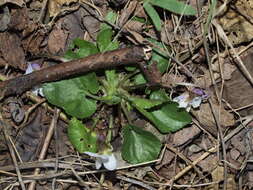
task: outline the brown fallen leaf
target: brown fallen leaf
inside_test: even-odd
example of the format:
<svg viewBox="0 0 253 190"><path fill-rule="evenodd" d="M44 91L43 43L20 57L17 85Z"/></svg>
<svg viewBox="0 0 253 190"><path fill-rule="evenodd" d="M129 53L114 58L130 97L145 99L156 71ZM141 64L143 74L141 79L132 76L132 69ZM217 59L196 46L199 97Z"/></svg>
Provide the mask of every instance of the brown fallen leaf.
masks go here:
<svg viewBox="0 0 253 190"><path fill-rule="evenodd" d="M174 145L179 146L184 144L192 140L197 136L198 136L201 131L197 126L193 125L190 127L184 128L174 134L173 135L173 143Z"/></svg>
<svg viewBox="0 0 253 190"><path fill-rule="evenodd" d="M3 13L0 13L0 32L3 32L7 30L9 22L10 22L10 11L8 7L9 6L4 6L1 11Z"/></svg>
<svg viewBox="0 0 253 190"><path fill-rule="evenodd" d="M58 15L60 13L61 9L64 5L68 5L67 6L71 3L75 3L79 0L49 0L48 4L48 8L49 16L52 17Z"/></svg>
<svg viewBox="0 0 253 190"><path fill-rule="evenodd" d="M128 21L130 16L132 15L135 10L137 6L138 2L137 0L132 0L134 1L130 1L130 2L126 8L124 9L122 9L118 23L117 23L119 27L121 27Z"/></svg>
<svg viewBox="0 0 253 190"><path fill-rule="evenodd" d="M223 181L224 177L224 167L220 166L217 166L212 172L211 174L212 176L213 181ZM219 184L214 184L213 187L214 190L219 190Z"/></svg>
<svg viewBox="0 0 253 190"><path fill-rule="evenodd" d="M8 63L7 64L15 68L18 68L22 70L25 70L26 66L25 61L25 56L24 51L21 45L21 41L19 37L15 33L5 32L4 33L0 33L0 51L4 60Z"/></svg>
<svg viewBox="0 0 253 190"><path fill-rule="evenodd" d="M253 11L253 1L251 0L238 0L233 3L228 5L225 10L224 15L223 13L219 19L219 21L222 27L228 34L228 38L231 42L233 44L239 44L243 42L248 42L252 40L253 38L253 27L252 23Z"/></svg>
<svg viewBox="0 0 253 190"><path fill-rule="evenodd" d="M66 43L68 36L68 34L61 29L61 24L57 25L55 25L54 29L52 31L49 35L48 42L48 48L50 53L54 55L63 53L65 49Z"/></svg>
<svg viewBox="0 0 253 190"><path fill-rule="evenodd" d="M249 105L253 103L253 88L249 81L245 78L239 69L237 69L232 73L232 77L231 80L230 80L225 83L224 90L224 95L223 97L234 109L243 107ZM248 50L250 51L245 52L243 56L242 57L242 61L244 62L245 66L251 75L253 75L253 66L252 62L253 54L253 49ZM240 113L242 115L248 115L253 113L253 108L252 106L248 108L241 110Z"/></svg>
<svg viewBox="0 0 253 190"><path fill-rule="evenodd" d="M42 122L42 114L46 114L40 110L38 110L38 111L34 113L33 118L29 119L31 120L26 124L25 128L22 129L16 139L16 147L23 161L27 161L34 160L38 154L40 150L43 140L45 136L45 131L46 127Z"/></svg>
<svg viewBox="0 0 253 190"><path fill-rule="evenodd" d="M213 114L209 104L208 103L204 103L200 106L199 110L192 110L193 115L195 116L202 125L203 126L210 132L213 134L217 130L216 126L217 126L213 116ZM229 113L223 106L220 107L216 101L212 97L213 101L212 99L214 110L216 113L214 114L218 114L218 110L220 109L220 119L219 123L223 128L227 127L232 126L235 124L235 120L233 114Z"/></svg>
<svg viewBox="0 0 253 190"><path fill-rule="evenodd" d="M124 27L124 28L128 28L126 29L134 31L138 32L142 32L144 24L140 22L136 21L128 21Z"/></svg>
<svg viewBox="0 0 253 190"><path fill-rule="evenodd" d="M30 20L28 13L28 9L24 7L25 8L15 9L11 11L11 15L10 24L9 22L8 26L10 30L18 31L22 31L26 29L27 28L33 28L32 23ZM22 33L22 37L24 37L24 33ZM29 31L34 31L32 30L31 30Z"/></svg>
<svg viewBox="0 0 253 190"><path fill-rule="evenodd" d="M217 156L218 155L212 154L210 155L206 158L205 159L200 161L197 165L201 168L203 172L210 172L215 168L218 163L219 160ZM203 151L196 154L192 154L194 155L189 156L190 160L194 161L198 159L203 153Z"/></svg>
<svg viewBox="0 0 253 190"><path fill-rule="evenodd" d="M0 6L4 5L8 3L16 5L20 7L21 7L25 4L23 0L0 0Z"/></svg>

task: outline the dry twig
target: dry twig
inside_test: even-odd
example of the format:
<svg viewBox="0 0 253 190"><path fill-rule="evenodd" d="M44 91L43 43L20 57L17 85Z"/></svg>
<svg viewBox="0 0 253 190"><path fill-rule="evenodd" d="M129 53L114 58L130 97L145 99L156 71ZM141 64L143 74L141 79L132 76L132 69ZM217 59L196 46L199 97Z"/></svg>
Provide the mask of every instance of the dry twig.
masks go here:
<svg viewBox="0 0 253 190"><path fill-rule="evenodd" d="M141 67L143 72L148 75L148 80L153 81L151 77L153 76L146 72L148 71L144 61L150 58L150 55L146 54L152 49L148 48L148 49L138 46L134 47L121 49L98 54L75 60L48 67L34 72L27 75L20 76L0 83L0 99L10 95L17 94L21 94L26 91L33 87L46 82L50 82L64 79L82 74L88 72L100 69L104 69L110 67L115 67L125 65L133 64L137 64L137 66Z"/></svg>
<svg viewBox="0 0 253 190"><path fill-rule="evenodd" d="M48 132L43 145L42 149L40 153L38 161L39 160L43 160L45 158L50 142L53 135L54 129L56 126L59 114L59 110L57 109L55 109L54 115L51 123L49 127ZM34 181L29 184L28 190L33 190L35 189L36 181ZM36 168L34 174L34 175L38 175L40 172L40 168Z"/></svg>

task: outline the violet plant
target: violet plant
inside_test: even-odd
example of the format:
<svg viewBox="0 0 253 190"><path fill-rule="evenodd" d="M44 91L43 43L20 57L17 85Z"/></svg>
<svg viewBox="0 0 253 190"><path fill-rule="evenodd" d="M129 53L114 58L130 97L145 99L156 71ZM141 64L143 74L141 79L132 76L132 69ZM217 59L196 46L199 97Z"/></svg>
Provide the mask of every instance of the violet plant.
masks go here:
<svg viewBox="0 0 253 190"><path fill-rule="evenodd" d="M82 76L56 82L48 83L43 86L43 93L48 102L61 108L71 117L68 129L68 136L70 141L77 151L81 153L85 153L96 158L96 167L97 169L104 165L107 169L112 170L116 168L115 160L110 142L109 133L102 149L98 146L99 136L94 129L87 128L82 122L83 119L91 119L93 114L97 112L97 104L98 102L111 106L120 106L123 111L126 115L133 111L137 111L144 116L162 133L167 133L177 131L191 122L191 117L188 112L181 108L167 96L165 90L161 89L147 92L143 91L141 96L138 96L129 90L133 86L146 83L145 78L137 68L125 68L121 70L106 70L104 76L98 76L96 72L88 73ZM123 159L131 163L139 163L153 160L157 158L161 150L162 144L156 136L142 128L133 125L128 121L130 123L123 127L121 134L123 136L122 155ZM107 25L102 25L101 30L98 35L96 44L80 39L75 39L70 48L65 54L65 58L69 60L85 57L99 52L103 52L119 48L119 41L113 39L114 33L111 27ZM169 65L169 60L158 50L153 49L150 65L153 61L157 61L160 72L165 72ZM116 18L115 13L111 13L106 17L110 22L114 22ZM159 42L154 42L158 44L162 46Z"/></svg>

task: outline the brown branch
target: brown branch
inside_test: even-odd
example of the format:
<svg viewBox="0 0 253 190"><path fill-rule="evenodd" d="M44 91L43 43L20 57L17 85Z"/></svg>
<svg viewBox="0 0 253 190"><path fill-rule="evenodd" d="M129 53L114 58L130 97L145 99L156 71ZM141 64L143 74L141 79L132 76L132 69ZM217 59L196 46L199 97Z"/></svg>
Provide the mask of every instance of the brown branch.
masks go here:
<svg viewBox="0 0 253 190"><path fill-rule="evenodd" d="M46 82L50 82L64 79L82 74L88 72L100 69L105 69L105 68L121 66L122 65L137 64L137 66L141 66L149 57L149 55L147 59L146 49L142 47L138 46L133 46L135 47L121 49L98 54L90 56L84 58L63 63L45 68L27 75L20 76L0 83L0 99L1 99L7 96L17 94L21 94L26 91L33 87Z"/></svg>

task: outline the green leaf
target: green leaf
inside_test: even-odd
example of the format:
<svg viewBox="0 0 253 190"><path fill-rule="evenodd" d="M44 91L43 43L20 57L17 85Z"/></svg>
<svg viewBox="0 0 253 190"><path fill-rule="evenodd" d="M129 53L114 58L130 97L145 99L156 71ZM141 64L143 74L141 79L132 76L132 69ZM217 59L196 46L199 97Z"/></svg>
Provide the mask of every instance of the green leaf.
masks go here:
<svg viewBox="0 0 253 190"><path fill-rule="evenodd" d="M184 3L177 0L149 0L148 2L152 4L153 5L163 8L167 10L178 14L187 15L196 15L197 12L196 11L192 6L185 4Z"/></svg>
<svg viewBox="0 0 253 190"><path fill-rule="evenodd" d="M213 18L214 18L216 10L217 0L211 0L211 2L209 2L209 6L208 6L209 8L208 15L204 28L204 35L206 36L208 34L210 25Z"/></svg>
<svg viewBox="0 0 253 190"><path fill-rule="evenodd" d="M118 89L119 82L118 75L117 77L116 70L112 69L111 70L107 70L105 71L106 79L109 85L109 87L113 88L112 92L113 90L114 92L117 87Z"/></svg>
<svg viewBox="0 0 253 190"><path fill-rule="evenodd" d="M141 107L134 105L133 106L152 122L159 131L163 133L175 132L185 126L191 122L191 115L183 109L179 108L177 103L171 101L167 101L169 102L162 104L162 105L150 110L146 110ZM164 92L160 91L156 91L151 94L150 98L154 100L161 100L165 101L167 99L165 96Z"/></svg>
<svg viewBox="0 0 253 190"><path fill-rule="evenodd" d="M150 64L151 64L155 62L159 65L157 65L160 72L163 73L169 68L170 64L170 60L164 52L162 52L159 48L155 48L155 46L152 50L152 55L151 60L147 63ZM149 41L162 49L164 49L164 47L162 43L155 40L151 38L148 38L150 39L146 39Z"/></svg>
<svg viewBox="0 0 253 190"><path fill-rule="evenodd" d="M137 76L134 76L133 80L134 78L134 83L135 85L139 85L147 83L147 81L142 73L139 74L135 75Z"/></svg>
<svg viewBox="0 0 253 190"><path fill-rule="evenodd" d="M97 135L89 129L80 121L75 118L72 118L69 123L67 131L69 140L70 140L71 144L75 147L77 151L81 153L86 152L91 152L96 153L97 151Z"/></svg>
<svg viewBox="0 0 253 190"><path fill-rule="evenodd" d="M150 99L155 100L170 101L170 99L167 95L164 89L160 89L160 90L155 91L151 93L150 98Z"/></svg>
<svg viewBox="0 0 253 190"><path fill-rule="evenodd" d="M139 16L135 16L131 19L134 21L136 21L144 24L148 22L147 21L145 18L137 17Z"/></svg>
<svg viewBox="0 0 253 190"><path fill-rule="evenodd" d="M105 70L106 80L102 80L103 85L105 92L105 96L102 97L101 100L110 105L114 105L119 103L122 100L120 99L122 98L118 97L117 91L119 87L119 82L118 75L117 75L115 70L114 69L110 70Z"/></svg>
<svg viewBox="0 0 253 190"><path fill-rule="evenodd" d="M112 29L105 29L100 31L97 37L97 44L100 51L101 52L103 52L117 49L119 45L118 41L116 41L112 42L113 33Z"/></svg>
<svg viewBox="0 0 253 190"><path fill-rule="evenodd" d="M101 101L102 101L107 104L110 105L116 105L120 103L121 102L121 98L115 95L105 95L107 96L103 96L101 99Z"/></svg>
<svg viewBox="0 0 253 190"><path fill-rule="evenodd" d="M70 46L69 50L65 53L64 58L71 60L81 58L98 53L98 49L97 48L93 43L80 39L77 38L76 40L75 38Z"/></svg>
<svg viewBox="0 0 253 190"><path fill-rule="evenodd" d="M153 160L157 158L161 149L161 143L158 138L151 133L140 128L132 125L128 125L123 128L123 137L122 154L122 158L130 163L135 164L149 161Z"/></svg>
<svg viewBox="0 0 253 190"><path fill-rule="evenodd" d="M157 12L150 3L146 2L143 5L144 8L148 15L151 19L153 23L154 24L156 29L159 31L161 31L161 20Z"/></svg>
<svg viewBox="0 0 253 190"><path fill-rule="evenodd" d="M160 100L154 100L141 98L133 96L128 97L129 100L134 104L135 104L135 106L145 109L149 109L156 106L160 105L164 102Z"/></svg>
<svg viewBox="0 0 253 190"><path fill-rule="evenodd" d="M91 93L96 94L99 90L100 86L99 85L99 81L98 83L97 77L95 73L96 72L90 72L92 73L88 73L80 77L77 78L79 78L81 83L82 83L84 89L88 90Z"/></svg>
<svg viewBox="0 0 253 190"><path fill-rule="evenodd" d="M135 66L125 66L124 69L125 67L126 71L132 72L136 70L138 68Z"/></svg>
<svg viewBox="0 0 253 190"><path fill-rule="evenodd" d="M62 108L70 115L79 118L86 118L92 115L96 110L96 101L86 98L85 94L86 88L82 81L80 78L73 78L75 79L64 80L56 82L48 83L44 85L43 86L43 92L47 100L52 104L58 106ZM93 90L95 89L90 89Z"/></svg>
<svg viewBox="0 0 253 190"><path fill-rule="evenodd" d="M115 12L111 11L105 16L105 20L112 24L114 24L116 22L117 18L117 14ZM111 29L111 26L107 25L109 24L104 23L102 24L101 25L100 29L102 30L107 29Z"/></svg>
<svg viewBox="0 0 253 190"><path fill-rule="evenodd" d="M191 118L190 114L183 109L178 108L178 104L173 102L169 102L171 103L167 103L160 108L162 109L151 111L149 112L151 116L152 119L151 120L162 133L174 132L182 128L191 122Z"/></svg>

